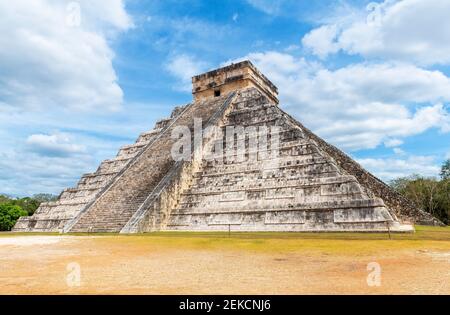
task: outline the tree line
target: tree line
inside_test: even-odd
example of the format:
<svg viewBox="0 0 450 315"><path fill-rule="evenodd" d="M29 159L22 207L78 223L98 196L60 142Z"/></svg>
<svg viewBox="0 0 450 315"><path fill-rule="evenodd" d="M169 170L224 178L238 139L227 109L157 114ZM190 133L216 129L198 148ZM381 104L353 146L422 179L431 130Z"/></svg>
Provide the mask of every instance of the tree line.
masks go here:
<svg viewBox="0 0 450 315"><path fill-rule="evenodd" d="M420 208L431 214L442 221L442 222L450 226L450 158L441 166L440 178L432 177L426 177L415 174L410 176L395 179L390 182L390 186L416 204Z"/></svg>
<svg viewBox="0 0 450 315"><path fill-rule="evenodd" d="M42 202L47 202L56 200L58 197L50 194L36 194L31 197L19 198L12 198L8 196L4 195L0 195L0 231L10 231L15 224L19 217L24 216L29 216L33 215L36 210Z"/></svg>

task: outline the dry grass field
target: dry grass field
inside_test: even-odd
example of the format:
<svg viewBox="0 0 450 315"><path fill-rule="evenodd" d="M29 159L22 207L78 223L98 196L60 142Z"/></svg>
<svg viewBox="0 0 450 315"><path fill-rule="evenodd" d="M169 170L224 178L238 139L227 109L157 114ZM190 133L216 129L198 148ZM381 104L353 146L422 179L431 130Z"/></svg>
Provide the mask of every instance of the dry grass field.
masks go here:
<svg viewBox="0 0 450 315"><path fill-rule="evenodd" d="M416 234L393 234L391 241L386 234L346 233L234 233L230 236L226 233L159 233L140 235L84 235L0 234L0 294L422 294L450 294L450 228L418 227ZM379 286L368 285L367 278L374 271L366 269L376 263L380 268Z"/></svg>

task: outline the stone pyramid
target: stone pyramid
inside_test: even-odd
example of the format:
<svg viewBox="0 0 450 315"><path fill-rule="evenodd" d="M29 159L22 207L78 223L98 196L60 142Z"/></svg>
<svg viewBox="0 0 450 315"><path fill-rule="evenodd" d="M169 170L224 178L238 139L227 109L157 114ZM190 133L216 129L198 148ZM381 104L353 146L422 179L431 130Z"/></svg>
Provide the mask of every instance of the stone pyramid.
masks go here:
<svg viewBox="0 0 450 315"><path fill-rule="evenodd" d="M134 144L122 147L114 159L103 161L95 173L83 175L76 188L70 188L63 191L56 202L43 203L32 217L21 217L13 231L46 232L111 232L132 233L168 230L209 231L384 231L412 231L412 223L439 224L438 220L419 209L363 168L344 153L315 135L278 106L278 89L247 60L197 76L193 78L193 102L173 110L170 118L159 121L153 130L141 134ZM183 140L179 132L188 134Z"/></svg>

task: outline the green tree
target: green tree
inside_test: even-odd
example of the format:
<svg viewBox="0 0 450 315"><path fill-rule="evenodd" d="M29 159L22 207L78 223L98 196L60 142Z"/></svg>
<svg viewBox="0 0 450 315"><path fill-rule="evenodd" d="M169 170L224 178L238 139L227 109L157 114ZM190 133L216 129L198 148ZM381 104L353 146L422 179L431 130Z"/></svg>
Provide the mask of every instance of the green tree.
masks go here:
<svg viewBox="0 0 450 315"><path fill-rule="evenodd" d="M20 207L16 205L6 204L0 204L0 230L3 231L10 231L15 224L19 217L23 216L27 216L27 212Z"/></svg>
<svg viewBox="0 0 450 315"><path fill-rule="evenodd" d="M443 164L441 168L441 174L440 172L441 177L443 180L447 180L450 179L450 158L443 163Z"/></svg>
<svg viewBox="0 0 450 315"><path fill-rule="evenodd" d="M37 194L30 197L18 198L14 199L7 196L0 195L0 204L16 205L20 207L27 212L29 216L33 215L36 210L42 202L47 202L57 200L57 196L49 194Z"/></svg>
<svg viewBox="0 0 450 315"><path fill-rule="evenodd" d="M0 195L0 204L6 203L10 201L11 200L8 196L4 195Z"/></svg>
<svg viewBox="0 0 450 315"><path fill-rule="evenodd" d="M431 214L445 223L448 224L450 220L450 179L440 181L435 178L427 178L416 175L395 179L390 184L393 188L417 205L417 207Z"/></svg>
<svg viewBox="0 0 450 315"><path fill-rule="evenodd" d="M10 201L10 204L19 206L20 207L24 210L26 211L29 216L33 215L35 211L39 206L41 202L33 198L28 197L24 197L26 198L17 199Z"/></svg>

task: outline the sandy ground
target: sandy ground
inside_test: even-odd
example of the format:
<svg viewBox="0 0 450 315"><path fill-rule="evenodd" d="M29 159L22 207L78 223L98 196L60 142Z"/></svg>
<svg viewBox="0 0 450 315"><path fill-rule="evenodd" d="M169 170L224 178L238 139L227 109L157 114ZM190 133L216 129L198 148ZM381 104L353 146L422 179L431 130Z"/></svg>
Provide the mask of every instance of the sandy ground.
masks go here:
<svg viewBox="0 0 450 315"><path fill-rule="evenodd" d="M1 235L0 240L0 294L320 294L423 294L450 294L450 240L410 240L322 239L318 237L309 239L298 236L286 238L251 237L165 236L15 236ZM372 270L366 269L370 263L380 264L381 272L381 286L368 286L367 279Z"/></svg>

